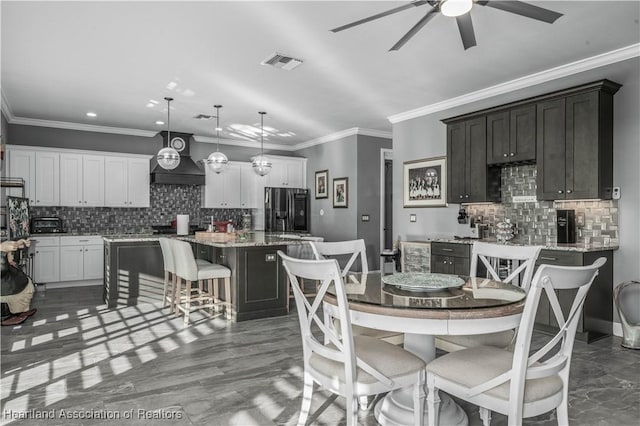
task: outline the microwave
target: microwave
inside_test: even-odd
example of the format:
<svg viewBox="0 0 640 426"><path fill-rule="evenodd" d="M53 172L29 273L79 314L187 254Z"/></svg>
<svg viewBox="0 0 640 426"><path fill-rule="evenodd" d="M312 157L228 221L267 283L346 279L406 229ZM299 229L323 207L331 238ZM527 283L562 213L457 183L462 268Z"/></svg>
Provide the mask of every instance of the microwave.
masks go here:
<svg viewBox="0 0 640 426"><path fill-rule="evenodd" d="M64 232L62 223L62 219L57 217L35 217L31 219L31 234L50 233L62 233Z"/></svg>

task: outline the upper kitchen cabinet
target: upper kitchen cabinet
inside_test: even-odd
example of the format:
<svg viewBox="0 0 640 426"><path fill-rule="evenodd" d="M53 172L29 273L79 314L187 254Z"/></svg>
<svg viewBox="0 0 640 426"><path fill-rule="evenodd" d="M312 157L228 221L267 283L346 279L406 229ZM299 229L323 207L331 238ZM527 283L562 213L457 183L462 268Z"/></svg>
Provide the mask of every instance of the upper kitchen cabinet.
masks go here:
<svg viewBox="0 0 640 426"><path fill-rule="evenodd" d="M270 172L266 177L265 186L272 187L306 188L306 158L286 157L269 156L273 164L272 170Z"/></svg>
<svg viewBox="0 0 640 426"><path fill-rule="evenodd" d="M21 178L25 180L25 190L24 195L29 201L32 206L55 206L59 205L59 166L60 156L58 152L11 146L8 148L9 164L8 177ZM13 188L9 191L7 195L22 196L22 190Z"/></svg>
<svg viewBox="0 0 640 426"><path fill-rule="evenodd" d="M105 183L104 188L105 205L111 207L150 207L150 163L148 157L104 156Z"/></svg>
<svg viewBox="0 0 640 426"><path fill-rule="evenodd" d="M541 200L576 199L611 199L613 182L613 96L621 86L608 80L605 80L571 89L554 98L537 103L537 197Z"/></svg>
<svg viewBox="0 0 640 426"><path fill-rule="evenodd" d="M104 190L105 192L105 163L104 156L94 155L70 154L65 153L60 155L60 206L83 207L97 207L105 205Z"/></svg>
<svg viewBox="0 0 640 426"><path fill-rule="evenodd" d="M205 208L241 208L241 193L243 190L241 186L241 164L236 162L229 162L227 168L219 174L212 171L209 167L205 167L206 179L203 189L204 195L203 199Z"/></svg>
<svg viewBox="0 0 640 426"><path fill-rule="evenodd" d="M452 203L460 203L500 201L500 174L499 169L487 168L487 149L486 116L481 116L475 118L447 123L447 202Z"/></svg>
<svg viewBox="0 0 640 426"><path fill-rule="evenodd" d="M241 187L240 196L240 207L244 209L245 208L254 209L263 208L263 202L264 184L265 180L264 177L257 175L253 170L251 163L241 163L240 167L241 171L240 183Z"/></svg>
<svg viewBox="0 0 640 426"><path fill-rule="evenodd" d="M536 106L532 104L493 113L487 114L487 163L491 165L497 165L501 164L534 162L536 158Z"/></svg>

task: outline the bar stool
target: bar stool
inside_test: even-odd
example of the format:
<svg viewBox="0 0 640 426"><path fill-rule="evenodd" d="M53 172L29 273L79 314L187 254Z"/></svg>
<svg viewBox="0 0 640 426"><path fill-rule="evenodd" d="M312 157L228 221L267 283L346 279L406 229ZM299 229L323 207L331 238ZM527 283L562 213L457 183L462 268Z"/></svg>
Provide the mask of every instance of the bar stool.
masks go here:
<svg viewBox="0 0 640 426"><path fill-rule="evenodd" d="M174 312L173 299L173 295L176 278L175 261L172 252L170 238L163 237L158 239L159 241L162 252L164 265L164 274L163 301L163 306L166 307L169 303L171 306L171 311Z"/></svg>
<svg viewBox="0 0 640 426"><path fill-rule="evenodd" d="M176 281L173 293L173 304L177 313L183 312L185 325L189 323L190 312L195 309L209 308L212 314L214 308L225 307L227 319L231 319L232 302L230 277L232 271L227 267L202 260L196 261L191 246L188 242L177 240L170 240L176 271ZM224 300L217 298L222 281L224 281ZM197 289L192 286L194 282L198 283Z"/></svg>

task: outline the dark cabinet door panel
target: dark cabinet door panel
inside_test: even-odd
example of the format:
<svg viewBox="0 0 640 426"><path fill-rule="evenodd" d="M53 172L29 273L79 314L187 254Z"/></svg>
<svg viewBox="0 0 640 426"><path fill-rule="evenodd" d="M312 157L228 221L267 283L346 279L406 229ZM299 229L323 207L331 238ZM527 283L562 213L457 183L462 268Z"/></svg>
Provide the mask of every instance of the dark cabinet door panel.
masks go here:
<svg viewBox="0 0 640 426"><path fill-rule="evenodd" d="M452 273L453 268L452 266L453 262L453 258L447 256L435 255L431 255L431 272L435 273L439 273L446 274Z"/></svg>
<svg viewBox="0 0 640 426"><path fill-rule="evenodd" d="M510 145L510 115L508 110L487 115L487 164L501 164L508 161L508 152Z"/></svg>
<svg viewBox="0 0 640 426"><path fill-rule="evenodd" d="M463 201L466 190L466 175L467 171L466 158L466 145L465 122L453 124L448 126L447 147L447 166L448 188L447 192L448 196L448 202L459 203Z"/></svg>
<svg viewBox="0 0 640 426"><path fill-rule="evenodd" d="M484 116L467 122L466 130L467 142L467 180L466 184L467 190L465 193L465 202L480 202L487 201L487 173L486 150L486 119Z"/></svg>
<svg viewBox="0 0 640 426"><path fill-rule="evenodd" d="M543 200L564 199L565 183L565 164L566 160L565 139L565 99L557 99L537 104L537 198Z"/></svg>
<svg viewBox="0 0 640 426"><path fill-rule="evenodd" d="M566 184L565 193L567 199L598 198L599 180L599 171L598 126L598 92L590 92L584 94L568 97L566 101Z"/></svg>
<svg viewBox="0 0 640 426"><path fill-rule="evenodd" d="M536 157L536 109L535 105L528 105L523 107L511 110L510 115L510 122L509 143L508 152L505 153L510 162L526 162L535 161Z"/></svg>

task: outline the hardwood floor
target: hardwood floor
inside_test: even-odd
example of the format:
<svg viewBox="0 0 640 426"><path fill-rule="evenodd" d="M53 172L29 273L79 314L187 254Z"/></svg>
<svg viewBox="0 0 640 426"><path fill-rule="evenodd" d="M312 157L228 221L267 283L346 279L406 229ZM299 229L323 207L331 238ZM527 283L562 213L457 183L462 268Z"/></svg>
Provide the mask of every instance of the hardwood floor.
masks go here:
<svg viewBox="0 0 640 426"><path fill-rule="evenodd" d="M302 351L297 316L293 313L286 317L257 320L234 324L220 318L211 318L196 312L191 326L184 328L181 318L170 317L167 309L151 304L109 310L103 305L101 286L36 292L32 305L39 311L22 326L1 328L1 424L30 425L130 425L251 425L296 424L302 390ZM576 341L572 368L569 415L574 425L635 425L640 417L640 352L621 348L619 338L610 337L588 345ZM345 423L343 401L339 398L313 422L319 425L339 425ZM554 412L524 421L528 425L556 425ZM475 406L462 404L469 415L470 425L481 425ZM361 425L376 425L372 410L360 412ZM316 391L312 411L323 404L327 394ZM494 413L492 425L506 425L506 417Z"/></svg>

